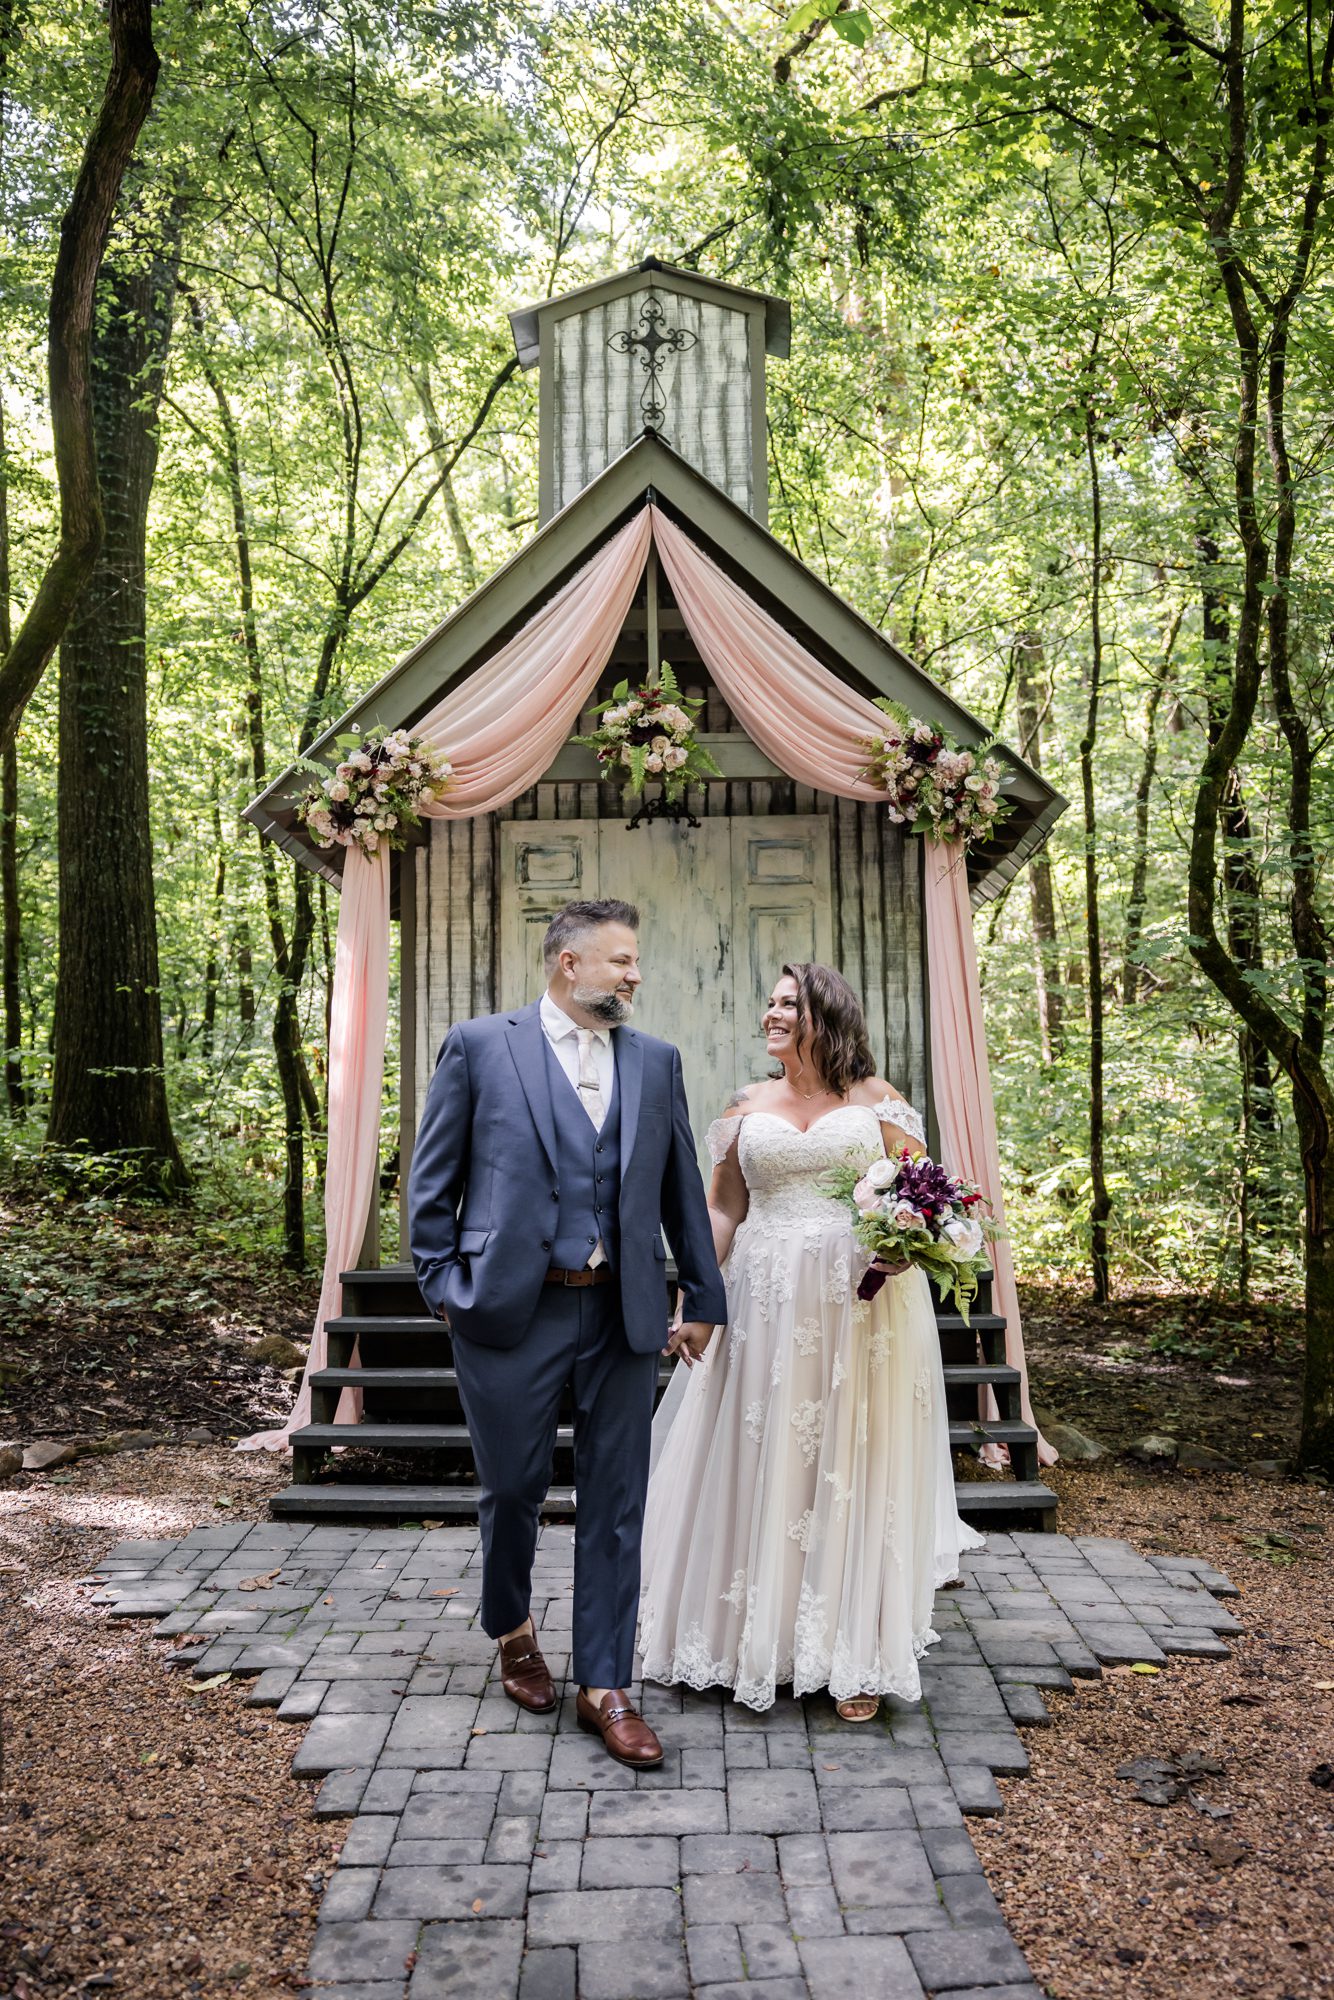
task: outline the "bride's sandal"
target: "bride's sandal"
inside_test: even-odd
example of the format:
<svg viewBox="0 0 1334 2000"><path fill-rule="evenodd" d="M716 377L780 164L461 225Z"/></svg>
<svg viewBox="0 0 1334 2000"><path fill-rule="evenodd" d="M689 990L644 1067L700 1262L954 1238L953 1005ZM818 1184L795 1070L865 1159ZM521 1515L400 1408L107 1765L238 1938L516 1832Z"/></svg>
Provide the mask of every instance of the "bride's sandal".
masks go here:
<svg viewBox="0 0 1334 2000"><path fill-rule="evenodd" d="M847 1722L860 1724L873 1721L878 1713L880 1704L878 1697L864 1696L839 1701L835 1704L838 1715Z"/></svg>

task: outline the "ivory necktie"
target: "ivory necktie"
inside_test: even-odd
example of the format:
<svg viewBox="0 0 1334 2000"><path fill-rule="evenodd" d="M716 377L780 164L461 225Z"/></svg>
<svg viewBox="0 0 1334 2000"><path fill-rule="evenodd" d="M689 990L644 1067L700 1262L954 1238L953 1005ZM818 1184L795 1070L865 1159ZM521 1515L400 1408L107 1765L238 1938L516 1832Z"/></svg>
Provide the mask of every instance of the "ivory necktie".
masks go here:
<svg viewBox="0 0 1334 2000"><path fill-rule="evenodd" d="M606 1115L593 1047L594 1031L582 1027L577 1029L578 1045L578 1090L581 1102L595 1127L600 1130Z"/></svg>
<svg viewBox="0 0 1334 2000"><path fill-rule="evenodd" d="M578 1091L580 1100L596 1129L600 1130L605 1120L605 1108L593 1050L594 1031L578 1027ZM605 1250L600 1237L587 1261L588 1268L595 1269L607 1261Z"/></svg>

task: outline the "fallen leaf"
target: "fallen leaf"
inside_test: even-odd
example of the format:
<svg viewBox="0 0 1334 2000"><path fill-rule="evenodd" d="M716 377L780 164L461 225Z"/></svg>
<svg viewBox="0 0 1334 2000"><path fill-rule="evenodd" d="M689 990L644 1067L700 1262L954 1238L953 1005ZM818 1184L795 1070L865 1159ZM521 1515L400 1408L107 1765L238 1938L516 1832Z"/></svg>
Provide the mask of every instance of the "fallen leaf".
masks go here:
<svg viewBox="0 0 1334 2000"><path fill-rule="evenodd" d="M1219 1834L1202 1839L1197 1838L1190 1843L1193 1849L1202 1854L1216 1866L1221 1867L1233 1866L1246 1858L1250 1850L1230 1836Z"/></svg>
<svg viewBox="0 0 1334 2000"><path fill-rule="evenodd" d="M281 1573L280 1568L275 1568L269 1572L249 1578L241 1580L237 1587L241 1592L252 1592L273 1587L274 1583Z"/></svg>
<svg viewBox="0 0 1334 2000"><path fill-rule="evenodd" d="M1130 1672L1141 1675L1157 1675L1160 1670L1157 1666L1146 1662L1136 1662L1131 1665Z"/></svg>
<svg viewBox="0 0 1334 2000"><path fill-rule="evenodd" d="M471 1907L474 1914L481 1914L484 1910L486 1906L484 1900L480 1898L473 1899Z"/></svg>
<svg viewBox="0 0 1334 2000"><path fill-rule="evenodd" d="M1318 1681L1313 1684L1315 1691L1334 1691L1334 1682L1330 1681Z"/></svg>
<svg viewBox="0 0 1334 2000"><path fill-rule="evenodd" d="M232 1676L229 1670L198 1680L187 1681L185 1684L189 1691L194 1692L206 1691L230 1681Z"/></svg>
<svg viewBox="0 0 1334 2000"><path fill-rule="evenodd" d="M1186 1795L1193 1808L1211 1820L1220 1820L1232 1816L1233 1808L1227 1806L1215 1805L1204 1799L1198 1793L1188 1789Z"/></svg>
<svg viewBox="0 0 1334 2000"><path fill-rule="evenodd" d="M486 1726L474 1726L470 1731L470 1735L474 1737L480 1737L488 1734Z"/></svg>
<svg viewBox="0 0 1334 2000"><path fill-rule="evenodd" d="M436 1598L449 1598L458 1594L458 1587L449 1587L433 1591L427 1594L431 1597Z"/></svg>
<svg viewBox="0 0 1334 2000"><path fill-rule="evenodd" d="M1266 1697L1256 1693L1242 1692L1222 1696L1221 1705L1256 1707L1265 1707Z"/></svg>

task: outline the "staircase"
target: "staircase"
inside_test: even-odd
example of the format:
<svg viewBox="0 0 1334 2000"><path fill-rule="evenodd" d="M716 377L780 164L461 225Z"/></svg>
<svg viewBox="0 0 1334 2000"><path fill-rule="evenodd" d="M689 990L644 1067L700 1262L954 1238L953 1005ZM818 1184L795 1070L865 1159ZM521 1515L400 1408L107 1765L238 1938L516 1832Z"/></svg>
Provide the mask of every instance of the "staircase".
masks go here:
<svg viewBox="0 0 1334 2000"><path fill-rule="evenodd" d="M458 1520L476 1517L473 1458L445 1327L427 1313L410 1265L344 1272L344 1313L326 1324L327 1365L311 1376L312 1422L292 1435L293 1484L271 1502L273 1515L294 1519ZM1009 1474L956 1479L959 1512L976 1526L1043 1528L1053 1525L1056 1497L1038 1478L1036 1432L1019 1417L1019 1372L1004 1363L1004 1320L991 1313L990 1279L984 1279L968 1325L937 1302L952 1450L975 1454L988 1440L1009 1446ZM551 1517L572 1513L572 1428L564 1422L558 1429L552 1483L543 1510ZM363 1391L363 1421L355 1428L332 1421L344 1387ZM987 1422L977 1418L979 1387L993 1389L1000 1417ZM357 1453L353 1467L328 1457L335 1445ZM659 1386L666 1386L672 1364L664 1361ZM362 1454L381 1454L384 1463L376 1468ZM361 1366L351 1366L354 1347L359 1349Z"/></svg>

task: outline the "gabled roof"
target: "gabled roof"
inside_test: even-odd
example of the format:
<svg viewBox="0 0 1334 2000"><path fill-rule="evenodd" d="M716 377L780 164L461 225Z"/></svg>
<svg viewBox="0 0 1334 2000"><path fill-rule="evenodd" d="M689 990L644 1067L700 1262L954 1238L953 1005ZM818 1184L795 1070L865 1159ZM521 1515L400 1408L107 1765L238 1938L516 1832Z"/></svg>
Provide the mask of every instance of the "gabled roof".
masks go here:
<svg viewBox="0 0 1334 2000"><path fill-rule="evenodd" d="M575 311L584 311L642 288L644 277L662 276L670 288L732 304L741 309L763 311L765 351L783 359L790 350L791 308L786 300L663 262L651 255L629 269L519 309L509 315L520 365L527 370L539 361L539 324L546 317L562 318Z"/></svg>
<svg viewBox="0 0 1334 2000"><path fill-rule="evenodd" d="M338 736L414 726L451 685L483 662L629 518L652 497L737 582L842 679L869 697L888 696L967 744L985 738L988 730L775 538L654 433L645 433L424 639L311 746L310 758L332 765ZM994 897L1043 841L1068 802L1039 774L1008 749L1000 751L1009 774L1005 793L1016 809L992 841L972 848L968 865L974 903ZM337 883L345 850L316 849L295 818L295 806L312 781L308 773L290 765L242 814L301 861Z"/></svg>

